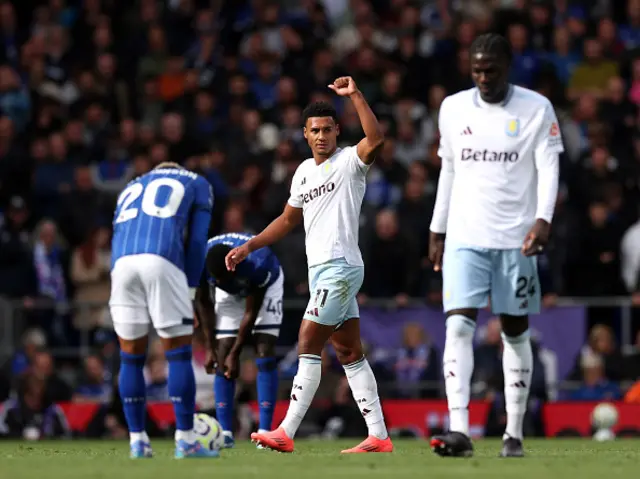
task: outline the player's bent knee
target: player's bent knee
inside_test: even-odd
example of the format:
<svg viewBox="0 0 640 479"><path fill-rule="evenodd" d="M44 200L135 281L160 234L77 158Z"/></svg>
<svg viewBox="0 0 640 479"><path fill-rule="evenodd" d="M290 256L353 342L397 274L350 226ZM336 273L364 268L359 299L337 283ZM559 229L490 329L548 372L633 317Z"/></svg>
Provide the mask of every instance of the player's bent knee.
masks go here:
<svg viewBox="0 0 640 479"><path fill-rule="evenodd" d="M474 308L463 308L451 310L446 312L446 317L448 318L452 316L459 315L463 316L472 320L475 321L477 320L478 310Z"/></svg>
<svg viewBox="0 0 640 479"><path fill-rule="evenodd" d="M320 356L325 345L333 333L335 327L320 324L309 320L304 319L301 324L298 339L298 354L310 354Z"/></svg>
<svg viewBox="0 0 640 479"><path fill-rule="evenodd" d="M254 337L256 354L258 358L267 358L275 356L275 348L277 337L271 335L265 334L255 334Z"/></svg>
<svg viewBox="0 0 640 479"><path fill-rule="evenodd" d="M361 344L354 347L338 347L334 342L334 349L338 360L342 365L346 365L354 363L360 360L364 355L363 350Z"/></svg>
<svg viewBox="0 0 640 479"><path fill-rule="evenodd" d="M522 316L504 315L503 313L500 317L502 332L505 336L510 337L518 337L525 333L529 329L529 325L528 316Z"/></svg>
<svg viewBox="0 0 640 479"><path fill-rule="evenodd" d="M455 314L447 317L446 324L446 334L447 338L472 338L475 331L475 321L468 317L460 314Z"/></svg>
<svg viewBox="0 0 640 479"><path fill-rule="evenodd" d="M351 318L343 323L340 328L336 329L332 335L331 340L334 349L339 362L343 365L347 365L359 360L363 357L363 349L360 335L359 318Z"/></svg>
<svg viewBox="0 0 640 479"><path fill-rule="evenodd" d="M119 337L119 343L121 352L131 355L143 355L146 353L148 344L148 336L132 340L127 340Z"/></svg>

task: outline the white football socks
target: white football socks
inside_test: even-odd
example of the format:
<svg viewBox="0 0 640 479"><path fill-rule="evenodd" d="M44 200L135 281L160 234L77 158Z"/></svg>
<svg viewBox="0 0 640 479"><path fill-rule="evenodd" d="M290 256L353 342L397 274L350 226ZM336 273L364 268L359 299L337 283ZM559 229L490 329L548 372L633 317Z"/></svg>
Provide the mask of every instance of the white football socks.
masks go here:
<svg viewBox="0 0 640 479"><path fill-rule="evenodd" d="M130 432L130 444L134 444L135 442L142 441L148 444L150 443L150 440L145 430L144 432Z"/></svg>
<svg viewBox="0 0 640 479"><path fill-rule="evenodd" d="M321 357L317 355L305 354L301 354L299 358L298 370L293 382L291 393L289 407L286 416L281 425L288 437L293 439L314 397L320 383L321 375Z"/></svg>
<svg viewBox="0 0 640 479"><path fill-rule="evenodd" d="M186 431L180 430L176 430L175 433L175 440L176 442L182 440L183 440L188 444L192 444L196 442L195 434L193 430Z"/></svg>
<svg viewBox="0 0 640 479"><path fill-rule="evenodd" d="M376 380L372 370L367 360L364 357L353 363L344 366L345 373L351 389L354 398L364 418L368 428L369 434L383 440L387 438L388 434L384 420L381 404L379 399Z"/></svg>
<svg viewBox="0 0 640 479"><path fill-rule="evenodd" d="M504 391L507 419L505 438L508 436L519 439L523 439L523 426L527 405L533 369L533 357L529 329L519 336L511 337L502 334L504 348L503 353L503 367L505 387Z"/></svg>
<svg viewBox="0 0 640 479"><path fill-rule="evenodd" d="M470 383L474 366L473 339L475 328L475 322L471 319L462 315L453 315L446 319L446 338L443 359L443 371L449 411L449 430L453 432L459 432L469 436L469 415L468 408L470 397Z"/></svg>

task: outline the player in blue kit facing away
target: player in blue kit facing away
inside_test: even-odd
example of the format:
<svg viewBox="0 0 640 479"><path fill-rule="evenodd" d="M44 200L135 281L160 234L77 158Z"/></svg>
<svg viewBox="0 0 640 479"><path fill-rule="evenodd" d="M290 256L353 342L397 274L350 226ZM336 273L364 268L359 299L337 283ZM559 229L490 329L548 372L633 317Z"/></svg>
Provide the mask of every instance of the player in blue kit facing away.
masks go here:
<svg viewBox="0 0 640 479"><path fill-rule="evenodd" d="M278 375L274 349L282 321L282 303L284 276L279 261L270 248L266 247L252 252L244 262L234 271L228 271L225 264L225 257L231 250L254 238L251 234L228 233L211 238L207 245L206 268L196 295L196 309L211 353L207 363L207 369L216 374L214 384L217 418L223 428L226 448L234 445L233 430L235 383L238 373L238 362L241 351L252 335L257 357L257 391L260 415L259 431L267 431L271 428L278 387Z"/></svg>
<svg viewBox="0 0 640 479"><path fill-rule="evenodd" d="M147 351L149 327L151 322L161 339L169 366L168 389L176 417L175 458L218 457L218 452L205 449L196 441L193 430L195 406L195 380L191 362L194 321L193 299L202 273L214 197L210 185L204 178L173 163L162 163L150 172L131 181L118 197L113 224L110 311L121 349L121 367L119 377L119 390L130 435L131 458L144 458L152 456L150 441L145 429L146 403L143 369Z"/></svg>

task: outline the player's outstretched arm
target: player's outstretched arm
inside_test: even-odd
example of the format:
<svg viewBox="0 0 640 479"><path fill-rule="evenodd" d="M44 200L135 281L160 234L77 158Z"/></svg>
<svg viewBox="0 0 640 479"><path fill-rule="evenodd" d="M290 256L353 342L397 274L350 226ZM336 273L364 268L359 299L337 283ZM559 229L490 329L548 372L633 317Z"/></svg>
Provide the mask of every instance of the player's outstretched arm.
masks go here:
<svg viewBox="0 0 640 479"><path fill-rule="evenodd" d="M327 86L340 96L348 96L353 103L359 117L365 136L357 145L357 153L362 162L368 165L372 164L377 154L384 143L384 135L381 127L375 115L363 95L359 90L355 82L352 77L341 77L335 80L333 84Z"/></svg>
<svg viewBox="0 0 640 479"><path fill-rule="evenodd" d="M266 246L270 246L283 238L297 226L302 221L303 217L302 208L296 208L287 203L282 214L274 220L259 234L240 246L231 250L226 256L225 261L227 268L231 271L235 270L235 266L244 260L250 253Z"/></svg>

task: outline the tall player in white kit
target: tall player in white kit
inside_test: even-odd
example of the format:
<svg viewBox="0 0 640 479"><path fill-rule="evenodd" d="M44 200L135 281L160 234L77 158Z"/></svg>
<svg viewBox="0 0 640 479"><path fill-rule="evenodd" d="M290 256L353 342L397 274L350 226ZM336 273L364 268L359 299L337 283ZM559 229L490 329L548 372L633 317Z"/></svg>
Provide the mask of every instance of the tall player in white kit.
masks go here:
<svg viewBox="0 0 640 479"><path fill-rule="evenodd" d="M304 219L311 298L300 328L298 345L299 365L293 384L288 412L279 428L272 432L252 434L252 440L266 447L283 452L292 452L294 448L293 438L319 386L321 374L321 353L326 343L330 340L344 369L353 395L368 426L369 436L359 445L342 453L391 452L393 447L386 430L375 377L363 353L360 337L359 312L356 297L364 279L364 265L358 243L359 216L366 186L366 174L384 140L379 123L351 77L340 77L330 87L335 93L352 101L360 119L366 137L356 145L342 149L336 147L339 128L335 109L327 102L308 105L303 114L304 134L314 155L299 166L292 180L290 197L283 213L258 235L227 254L227 266L231 271L253 251L272 244L281 239Z"/></svg>
<svg viewBox="0 0 640 479"><path fill-rule="evenodd" d="M540 289L535 255L540 254L547 243L557 195L559 168L559 155L563 150L557 119L549 101L538 93L508 84L508 77L512 54L510 45L502 36L490 33L477 37L471 47L471 74L476 87L445 98L439 113L441 170L430 235L429 255L435 269L443 271L443 299L446 316L446 338L443 362L446 391L450 415L450 432L431 439L433 451L443 456L472 456L473 448L469 435L468 409L473 368L473 340L478 310L490 304L494 314L499 315L502 324L504 387L507 421L501 457L522 457L523 421L527 406L533 363L529 332L528 315L540 313Z"/></svg>

